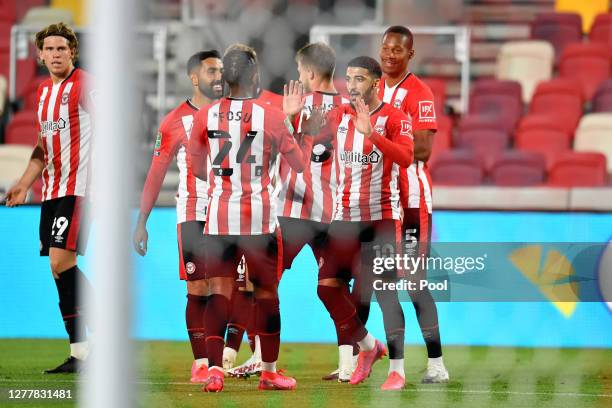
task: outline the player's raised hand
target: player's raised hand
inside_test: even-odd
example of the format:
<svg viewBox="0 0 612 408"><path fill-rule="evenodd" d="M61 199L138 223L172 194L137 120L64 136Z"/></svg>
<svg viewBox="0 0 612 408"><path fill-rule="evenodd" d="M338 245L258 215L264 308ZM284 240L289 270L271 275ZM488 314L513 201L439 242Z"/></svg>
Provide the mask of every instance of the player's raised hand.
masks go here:
<svg viewBox="0 0 612 408"><path fill-rule="evenodd" d="M354 119L355 129L367 137L369 137L372 132L372 126L370 121L370 117L369 108L365 103L362 98L357 98L354 104L357 115Z"/></svg>
<svg viewBox="0 0 612 408"><path fill-rule="evenodd" d="M304 92L302 82L290 80L289 83L284 85L283 105L283 112L287 115L293 116L299 114L302 110L304 106L305 102Z"/></svg>
<svg viewBox="0 0 612 408"><path fill-rule="evenodd" d="M322 106L317 106L312 109L310 116L308 118L304 118L302 122L302 132L305 134L311 135L313 136L318 135L321 129L325 125L326 119L326 113Z"/></svg>
<svg viewBox="0 0 612 408"><path fill-rule="evenodd" d="M13 207L19 205L24 204L27 196L28 189L18 183L11 187L6 194L6 206Z"/></svg>
<svg viewBox="0 0 612 408"><path fill-rule="evenodd" d="M135 251L141 256L145 256L147 251L148 233L145 226L139 222L136 227L133 237L133 242Z"/></svg>

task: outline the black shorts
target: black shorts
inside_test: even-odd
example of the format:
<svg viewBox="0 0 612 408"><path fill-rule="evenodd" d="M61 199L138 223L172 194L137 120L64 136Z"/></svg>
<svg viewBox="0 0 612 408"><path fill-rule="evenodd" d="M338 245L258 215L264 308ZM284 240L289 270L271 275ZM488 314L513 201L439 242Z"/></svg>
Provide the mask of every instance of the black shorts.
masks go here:
<svg viewBox="0 0 612 408"><path fill-rule="evenodd" d="M388 258L395 258L400 238L400 225L398 220L379 220L366 222L332 221L328 233L328 240L324 250L323 263L319 270L319 280L331 278L341 279L347 281L359 278L362 274L388 279L394 279L398 276L395 268L389 268L384 270L377 264L378 260Z"/></svg>
<svg viewBox="0 0 612 408"><path fill-rule="evenodd" d="M84 197L76 196L66 196L55 199L44 201L41 206L41 215L39 228L40 248L40 256L48 256L50 247L63 249L76 252L82 256L85 252L87 242L88 230L83 213Z"/></svg>
<svg viewBox="0 0 612 408"><path fill-rule="evenodd" d="M282 251L279 251L279 243L282 239L276 234L264 234L262 235L205 235L205 252L206 278L221 277L233 278L236 282L242 274L256 286L263 287L277 286L282 270ZM244 256L244 261L241 265Z"/></svg>
<svg viewBox="0 0 612 408"><path fill-rule="evenodd" d="M204 246L204 237L203 233L205 221L188 221L177 224L177 237L179 253L179 275L181 280L191 281L205 279Z"/></svg>
<svg viewBox="0 0 612 408"><path fill-rule="evenodd" d="M432 214L428 213L426 209L416 208L404 208L404 216L402 224L402 250L404 254L413 257L423 256L428 257L430 253L432 225ZM423 270L416 272L427 272Z"/></svg>
<svg viewBox="0 0 612 408"><path fill-rule="evenodd" d="M282 233L283 261L283 269L290 269L294 259L306 244L310 245L317 263L320 264L322 261L323 250L326 243L329 224L308 220L286 217L278 217L278 219Z"/></svg>

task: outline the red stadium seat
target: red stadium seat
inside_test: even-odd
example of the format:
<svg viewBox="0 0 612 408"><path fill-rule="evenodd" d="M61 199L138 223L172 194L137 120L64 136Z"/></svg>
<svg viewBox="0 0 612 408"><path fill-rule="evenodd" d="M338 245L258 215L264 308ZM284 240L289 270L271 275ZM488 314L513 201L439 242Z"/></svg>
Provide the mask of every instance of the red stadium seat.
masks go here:
<svg viewBox="0 0 612 408"><path fill-rule="evenodd" d="M606 185L606 180L607 176L606 169L606 159L604 155L600 153L576 152L569 152L558 158L551 168L549 172L548 184L556 187L594 187Z"/></svg>
<svg viewBox="0 0 612 408"><path fill-rule="evenodd" d="M608 47L608 51L612 53L612 13L606 13L597 15L591 27L589 34L589 38L591 42L596 43L600 43Z"/></svg>
<svg viewBox="0 0 612 408"><path fill-rule="evenodd" d="M475 114L473 115L467 115L462 118L459 123L458 128L459 132L481 129L486 129L499 130L499 124L493 117Z"/></svg>
<svg viewBox="0 0 612 408"><path fill-rule="evenodd" d="M12 23L17 20L16 15L16 0L0 0L0 20L5 21Z"/></svg>
<svg viewBox="0 0 612 408"><path fill-rule="evenodd" d="M36 111L19 111L13 116L12 120L8 123L5 136L5 143L10 144L24 144L34 146L37 144L38 137L37 120L37 115Z"/></svg>
<svg viewBox="0 0 612 408"><path fill-rule="evenodd" d="M428 163L433 163L441 152L446 151L450 149L452 144L452 126L453 126L451 118L445 115L438 115L437 119L437 123L438 129L434 136L433 141L432 152Z"/></svg>
<svg viewBox="0 0 612 408"><path fill-rule="evenodd" d="M558 13L552 12L538 14L531 25L531 39L536 39L548 41L552 44L555 50L555 60L557 64L560 60L560 56L567 45L573 42L581 41L582 37L582 20L580 15L575 13Z"/></svg>
<svg viewBox="0 0 612 408"><path fill-rule="evenodd" d="M493 164L489 172L491 180L496 186L531 186L543 184L546 178L546 165L544 156L538 153L513 150L508 150L499 155Z"/></svg>
<svg viewBox="0 0 612 408"><path fill-rule="evenodd" d="M608 79L600 84L593 98L592 108L593 112L612 112L612 79Z"/></svg>
<svg viewBox="0 0 612 408"><path fill-rule="evenodd" d="M583 98L590 101L601 82L610 77L610 73L611 63L609 51L605 46L600 44L577 43L568 45L563 52L559 67L559 75L562 77L575 80L582 86Z"/></svg>
<svg viewBox="0 0 612 408"><path fill-rule="evenodd" d="M434 103L437 116L440 116L444 114L444 112L446 101L446 83L443 79L427 78L421 78L431 89L433 93L434 97Z"/></svg>
<svg viewBox="0 0 612 408"><path fill-rule="evenodd" d="M38 102L36 99L38 87L47 77L39 76L30 81L30 83L24 86L22 97L23 99L23 110L36 110L38 107Z"/></svg>
<svg viewBox="0 0 612 408"><path fill-rule="evenodd" d="M32 80L35 76L36 72L36 60L32 57L27 59L21 59L17 60L16 69L17 78L16 85L16 94L17 98L22 96L26 87ZM4 53L0 51L0 71L0 75L4 75L8 82L10 69L8 61L9 61L9 52Z"/></svg>
<svg viewBox="0 0 612 408"><path fill-rule="evenodd" d="M515 148L520 150L540 153L544 156L549 167L553 164L558 157L571 150L571 135L564 131L558 129L552 128L519 129L515 135Z"/></svg>
<svg viewBox="0 0 612 408"><path fill-rule="evenodd" d="M575 80L559 78L540 83L537 87L529 108L529 113L546 114L550 114L554 115L557 122L565 130L572 135L582 115L583 105L583 100L581 87Z"/></svg>
<svg viewBox="0 0 612 408"><path fill-rule="evenodd" d="M484 165L485 169L489 168L500 153L504 151L508 147L509 137L507 133L501 129L472 129L474 130L462 131L458 131L455 145L459 148L472 150Z"/></svg>
<svg viewBox="0 0 612 408"><path fill-rule="evenodd" d="M487 116L494 120L506 131L511 133L522 115L523 111L521 86L519 82L506 80L478 80L474 86L470 98L470 106L469 110L470 114L475 114Z"/></svg>
<svg viewBox="0 0 612 408"><path fill-rule="evenodd" d="M13 24L11 21L0 20L0 53L3 54L9 55L8 53L10 49L10 42L11 28ZM3 60L3 64L8 64L8 60Z"/></svg>
<svg viewBox="0 0 612 408"><path fill-rule="evenodd" d="M481 163L473 152L469 150L464 150L454 149L439 153L431 168L431 175L434 183L438 185L456 185L454 186L478 185L482 183L484 175L484 171Z"/></svg>

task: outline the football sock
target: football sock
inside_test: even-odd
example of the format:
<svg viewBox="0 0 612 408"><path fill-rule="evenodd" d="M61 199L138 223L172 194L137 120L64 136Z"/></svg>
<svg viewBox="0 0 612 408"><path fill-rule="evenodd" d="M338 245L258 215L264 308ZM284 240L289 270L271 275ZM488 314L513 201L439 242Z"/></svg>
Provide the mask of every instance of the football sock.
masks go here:
<svg viewBox="0 0 612 408"><path fill-rule="evenodd" d="M230 321L228 325L226 339L226 347L239 351L244 333L251 317L253 305L253 293L238 290L234 290L232 297L231 306Z"/></svg>
<svg viewBox="0 0 612 408"><path fill-rule="evenodd" d="M187 295L186 318L186 322L188 334L193 354L195 360L203 359L207 357L206 344L206 336L204 328L204 317L208 300L208 296L201 296L189 294Z"/></svg>
<svg viewBox="0 0 612 408"><path fill-rule="evenodd" d="M391 372L395 371L404 378L405 378L404 365L404 359L402 358L400 359L390 359L389 372L387 373L391 374Z"/></svg>
<svg viewBox="0 0 612 408"><path fill-rule="evenodd" d="M351 370L353 363L353 345L339 345L339 368L342 370Z"/></svg>
<svg viewBox="0 0 612 408"><path fill-rule="evenodd" d="M229 301L225 296L218 294L211 294L208 298L205 314L204 323L204 327L206 327L206 348L210 366L222 367L222 359L224 344L224 337L229 317Z"/></svg>
<svg viewBox="0 0 612 408"><path fill-rule="evenodd" d="M345 296L341 287L337 287L318 285L317 290L318 295L328 311L335 325L339 344L351 344L354 339L361 339L367 335L367 331L357 316L355 308L351 301Z"/></svg>
<svg viewBox="0 0 612 408"><path fill-rule="evenodd" d="M206 366L208 366L208 358L202 358L200 359L196 359L195 362L197 367Z"/></svg>
<svg viewBox="0 0 612 408"><path fill-rule="evenodd" d="M372 335L368 333L367 335L357 342L359 346L362 351L370 351L374 349L376 344L375 339Z"/></svg>
<svg viewBox="0 0 612 408"><path fill-rule="evenodd" d="M267 362L262 362L262 369L263 371L272 372L276 372L276 362L266 363Z"/></svg>
<svg viewBox="0 0 612 408"><path fill-rule="evenodd" d="M272 299L263 298L256 300L257 307L256 308L257 312L256 321L258 335L261 343L261 353L262 361L270 363L277 361L279 352L281 322L280 317L279 302L278 298Z"/></svg>
<svg viewBox="0 0 612 408"><path fill-rule="evenodd" d="M253 341L254 345L253 354L256 358L261 359L261 343L260 336L258 335L254 335L254 339Z"/></svg>
<svg viewBox="0 0 612 408"><path fill-rule="evenodd" d="M437 358L442 356L442 351L439 327L438 322L437 308L433 298L429 289L425 288L424 290L416 291L408 291L414 307L421 332L427 349L428 358Z"/></svg>
<svg viewBox="0 0 612 408"><path fill-rule="evenodd" d="M385 290L387 291L376 291L376 297L382 311L385 330L390 359L402 359L404 356L404 348L405 326L404 314L398 299L397 291Z"/></svg>
<svg viewBox="0 0 612 408"><path fill-rule="evenodd" d="M255 327L256 319L256 305L254 301L250 309L250 317L247 324L247 336L250 348L253 353L257 352L256 351L256 325Z"/></svg>
<svg viewBox="0 0 612 408"><path fill-rule="evenodd" d="M87 340L85 323L83 317L83 309L80 301L79 288L86 279L76 265L61 273L55 281L59 297L59 307L69 339L71 344L83 342Z"/></svg>
<svg viewBox="0 0 612 408"><path fill-rule="evenodd" d="M88 343L89 342L85 341L84 342L72 343L70 345L70 355L80 360L85 360L88 356Z"/></svg>
<svg viewBox="0 0 612 408"><path fill-rule="evenodd" d="M436 358L428 358L428 367L444 367L443 356Z"/></svg>

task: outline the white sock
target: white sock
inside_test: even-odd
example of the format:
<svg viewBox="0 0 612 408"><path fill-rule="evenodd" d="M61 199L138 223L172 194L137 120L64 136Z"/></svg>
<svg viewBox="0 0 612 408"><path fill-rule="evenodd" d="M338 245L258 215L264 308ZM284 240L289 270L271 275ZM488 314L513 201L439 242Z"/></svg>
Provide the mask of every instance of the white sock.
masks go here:
<svg viewBox="0 0 612 408"><path fill-rule="evenodd" d="M86 341L82 341L84 342L70 343L70 355L80 360L84 360L87 358L88 354L88 342Z"/></svg>
<svg viewBox="0 0 612 408"><path fill-rule="evenodd" d="M200 359L196 359L195 361L196 367L208 366L208 358L202 358Z"/></svg>
<svg viewBox="0 0 612 408"><path fill-rule="evenodd" d="M389 374L394 371L404 378L405 378L404 365L404 359L402 358L400 359L390 359Z"/></svg>
<svg viewBox="0 0 612 408"><path fill-rule="evenodd" d="M234 349L229 347L225 347L223 352L224 356L229 358L235 360L237 355L237 351Z"/></svg>
<svg viewBox="0 0 612 408"><path fill-rule="evenodd" d="M274 372L276 372L276 362L269 363L265 362L262 362L262 367L263 371Z"/></svg>
<svg viewBox="0 0 612 408"><path fill-rule="evenodd" d="M352 361L353 357L352 355L353 349L353 345L339 345L339 370L346 370L350 371L352 367Z"/></svg>
<svg viewBox="0 0 612 408"><path fill-rule="evenodd" d="M437 358L428 358L428 367L431 367L444 368L444 366L443 357L441 356Z"/></svg>
<svg viewBox="0 0 612 408"><path fill-rule="evenodd" d="M256 359L261 360L261 347L260 338L257 334L255 337L255 350L253 354L255 357L256 355Z"/></svg>
<svg viewBox="0 0 612 408"><path fill-rule="evenodd" d="M369 332L363 339L357 342L359 346L362 351L370 351L374 349L376 344L375 339Z"/></svg>
<svg viewBox="0 0 612 408"><path fill-rule="evenodd" d="M214 369L215 369L221 372L224 372L223 368L218 366L211 366L213 367L209 367L209 372Z"/></svg>

